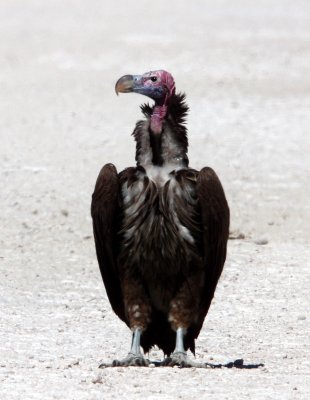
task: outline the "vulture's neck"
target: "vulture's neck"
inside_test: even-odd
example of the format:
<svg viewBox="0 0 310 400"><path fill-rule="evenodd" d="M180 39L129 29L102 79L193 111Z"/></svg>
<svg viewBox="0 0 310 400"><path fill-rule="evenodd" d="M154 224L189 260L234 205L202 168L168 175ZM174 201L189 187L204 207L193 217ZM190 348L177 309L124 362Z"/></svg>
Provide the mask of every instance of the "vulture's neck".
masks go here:
<svg viewBox="0 0 310 400"><path fill-rule="evenodd" d="M185 119L188 111L188 107L185 102L185 94L177 94L171 98L168 106L162 106L156 105L151 107L147 104L141 106L142 111L147 120L139 121L137 124L133 134L136 141L136 157L137 165L143 167L147 170L151 167L166 167L171 170L186 168L188 164L187 152L188 148L187 131L184 125Z"/></svg>

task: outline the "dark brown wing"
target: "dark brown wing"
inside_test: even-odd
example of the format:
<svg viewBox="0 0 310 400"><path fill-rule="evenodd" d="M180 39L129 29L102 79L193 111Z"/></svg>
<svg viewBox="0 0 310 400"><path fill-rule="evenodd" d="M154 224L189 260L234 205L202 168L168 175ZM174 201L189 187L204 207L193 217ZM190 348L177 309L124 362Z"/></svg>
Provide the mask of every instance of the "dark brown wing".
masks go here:
<svg viewBox="0 0 310 400"><path fill-rule="evenodd" d="M201 304L199 330L208 311L216 288L217 283L222 272L226 257L226 251L229 232L229 222L230 216L228 204L220 181L215 172L211 168L206 167L199 172L197 180L197 191L201 212L203 231L203 240L205 276L204 292Z"/></svg>
<svg viewBox="0 0 310 400"><path fill-rule="evenodd" d="M92 196L91 211L93 222L93 228L97 257L101 273L109 300L114 311L123 321L127 323L125 315L121 287L116 264L116 257L118 244L118 240L116 235L120 210L119 204L120 188L119 179L116 168L113 164L106 164L101 170L97 179L94 192Z"/></svg>

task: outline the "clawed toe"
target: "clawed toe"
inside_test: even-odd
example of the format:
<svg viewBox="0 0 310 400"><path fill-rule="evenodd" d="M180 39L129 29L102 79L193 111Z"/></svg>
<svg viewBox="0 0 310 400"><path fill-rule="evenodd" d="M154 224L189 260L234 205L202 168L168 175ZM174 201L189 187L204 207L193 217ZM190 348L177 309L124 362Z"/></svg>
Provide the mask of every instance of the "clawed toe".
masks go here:
<svg viewBox="0 0 310 400"><path fill-rule="evenodd" d="M169 357L163 360L162 365L172 367L177 366L180 368L187 368L198 367L198 364L188 358L185 352L175 352Z"/></svg>
<svg viewBox="0 0 310 400"><path fill-rule="evenodd" d="M130 366L148 366L149 363L148 360L144 359L144 357L130 356L132 357L126 357L125 359L121 360L115 360L111 363L113 367L118 366L125 366L123 367Z"/></svg>
<svg viewBox="0 0 310 400"><path fill-rule="evenodd" d="M127 357L121 360L113 360L113 362L109 364L103 363L99 364L99 368L114 367L123 367L134 366L147 367L149 364L149 360L145 359L142 355L140 355L129 353Z"/></svg>

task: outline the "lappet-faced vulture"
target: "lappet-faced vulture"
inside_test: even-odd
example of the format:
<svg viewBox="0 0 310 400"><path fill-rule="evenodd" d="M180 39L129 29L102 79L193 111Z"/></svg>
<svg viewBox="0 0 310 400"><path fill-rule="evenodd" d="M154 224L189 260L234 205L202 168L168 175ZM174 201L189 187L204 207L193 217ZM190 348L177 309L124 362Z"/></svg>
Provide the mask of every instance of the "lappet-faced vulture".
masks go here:
<svg viewBox="0 0 310 400"><path fill-rule="evenodd" d="M91 210L97 257L105 288L113 310L127 325L133 333L131 349L127 357L119 361L115 360L111 365L149 365L141 350L148 352L155 344L167 355L162 364L166 365L195 366L194 362L187 358L186 350L195 351L195 340L198 336L209 308L225 262L229 227L229 209L220 180L211 168L206 167L198 171L189 167L187 130L184 124L188 110L184 94L175 93L175 83L171 74L163 70L158 70L139 75L125 75L118 80L115 88L117 93L136 92L147 96L155 102L153 106L145 104L140 107L145 118L137 122L133 135L136 142L136 166L127 168L118 174L114 164L106 164L99 173L92 198Z"/></svg>

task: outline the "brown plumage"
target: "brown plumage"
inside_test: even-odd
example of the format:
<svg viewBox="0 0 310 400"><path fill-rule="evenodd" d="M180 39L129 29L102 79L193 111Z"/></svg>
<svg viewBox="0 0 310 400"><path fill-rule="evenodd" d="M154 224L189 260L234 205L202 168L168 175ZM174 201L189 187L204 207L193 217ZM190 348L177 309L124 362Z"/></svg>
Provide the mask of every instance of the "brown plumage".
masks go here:
<svg viewBox="0 0 310 400"><path fill-rule="evenodd" d="M188 167L187 149L188 145L186 130L184 123L188 109L185 103L185 95L177 95L173 93L169 99L167 111L162 121L160 136L150 128L154 108L147 105L141 107L145 120L139 121L133 133L136 143L136 156L137 166L128 168L118 174L113 164L106 164L99 173L92 199L91 209L98 262L109 300L114 311L133 331L141 332L141 345L146 353L155 344L169 356L176 347L175 354L181 351L176 341L176 330L182 329L185 350L195 351L195 342L211 303L225 260L229 226L229 210L221 183L213 170L207 167L199 172ZM115 365L132 365L132 359L123 361ZM137 360L141 356L135 353L135 364L141 364Z"/></svg>

